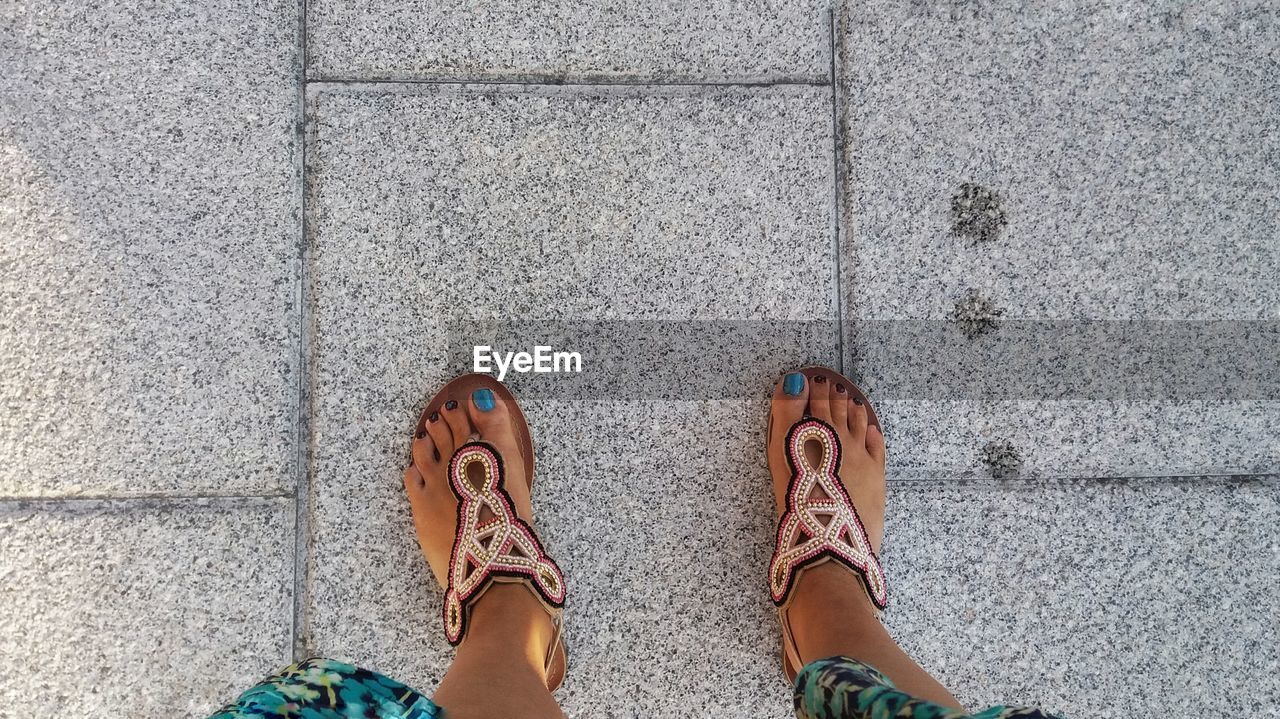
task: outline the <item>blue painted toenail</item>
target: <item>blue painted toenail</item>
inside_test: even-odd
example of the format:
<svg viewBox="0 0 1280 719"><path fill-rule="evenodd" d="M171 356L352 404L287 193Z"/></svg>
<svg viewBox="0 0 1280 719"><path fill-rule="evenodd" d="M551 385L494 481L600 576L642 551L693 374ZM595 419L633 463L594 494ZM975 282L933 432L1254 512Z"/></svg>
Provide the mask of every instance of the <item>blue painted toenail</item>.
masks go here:
<svg viewBox="0 0 1280 719"><path fill-rule="evenodd" d="M495 406L495 399L494 394L490 389L484 388L474 390L472 398L478 409L485 412L491 411Z"/></svg>
<svg viewBox="0 0 1280 719"><path fill-rule="evenodd" d="M792 396L796 396L800 395L804 388L805 384L805 380L803 375L799 373L789 373L784 378L783 389L785 394Z"/></svg>

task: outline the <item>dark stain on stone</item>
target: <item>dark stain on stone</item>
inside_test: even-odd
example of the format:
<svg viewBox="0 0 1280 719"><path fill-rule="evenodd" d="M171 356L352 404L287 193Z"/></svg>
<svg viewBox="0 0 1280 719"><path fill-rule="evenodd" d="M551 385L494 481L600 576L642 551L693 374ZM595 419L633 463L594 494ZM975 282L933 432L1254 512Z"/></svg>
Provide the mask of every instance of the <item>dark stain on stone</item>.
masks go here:
<svg viewBox="0 0 1280 719"><path fill-rule="evenodd" d="M1016 447L1006 440L988 442L982 449L980 457L982 462L994 479L1005 479L1016 478L1020 474L1023 464L1023 457Z"/></svg>
<svg viewBox="0 0 1280 719"><path fill-rule="evenodd" d="M972 183L964 183L952 198L951 211L952 232L976 244L994 241L1007 224L1007 220L1000 196L992 189Z"/></svg>
<svg viewBox="0 0 1280 719"><path fill-rule="evenodd" d="M969 339L974 339L996 329L999 318L1003 315L1005 310L999 307L991 300L981 295L977 289L970 288L962 298L955 303L950 317L958 326L963 334Z"/></svg>

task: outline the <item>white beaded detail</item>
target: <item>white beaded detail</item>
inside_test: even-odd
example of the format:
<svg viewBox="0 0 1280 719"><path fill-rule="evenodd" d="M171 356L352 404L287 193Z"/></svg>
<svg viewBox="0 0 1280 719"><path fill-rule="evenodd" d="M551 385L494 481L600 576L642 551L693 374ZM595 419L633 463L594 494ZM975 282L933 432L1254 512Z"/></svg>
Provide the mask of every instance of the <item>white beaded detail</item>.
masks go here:
<svg viewBox="0 0 1280 719"><path fill-rule="evenodd" d="M878 609L887 607L887 592L883 569L871 546L862 522L838 476L841 447L834 429L817 418L805 417L792 426L787 436L787 455L792 474L788 486L785 510L779 524L769 575L771 596L776 605L782 606L790 593L796 573L805 566L833 559L853 570L861 577L871 599ZM810 466L805 451L805 445L814 440L821 446L821 455L817 467Z"/></svg>
<svg viewBox="0 0 1280 719"><path fill-rule="evenodd" d="M458 499L457 530L450 558L448 587L446 591L443 613L447 640L454 645L459 644L465 634L470 601L482 594L495 577L509 577L523 580L552 608L562 607L565 597L565 586L561 570L547 554L529 526L517 516L504 484L504 474L500 456L485 442L470 442L457 450L450 461L449 478L453 492ZM468 476L470 465L480 464L483 475L479 487L474 486ZM480 521L486 508L492 516Z"/></svg>

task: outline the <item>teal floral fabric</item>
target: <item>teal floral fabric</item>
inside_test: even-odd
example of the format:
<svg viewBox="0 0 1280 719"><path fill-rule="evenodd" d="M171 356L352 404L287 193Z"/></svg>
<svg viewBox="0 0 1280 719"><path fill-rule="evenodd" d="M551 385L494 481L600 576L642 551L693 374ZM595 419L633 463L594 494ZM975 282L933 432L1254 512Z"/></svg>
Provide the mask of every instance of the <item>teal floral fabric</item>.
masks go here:
<svg viewBox="0 0 1280 719"><path fill-rule="evenodd" d="M384 675L330 659L314 658L294 664L242 694L237 701L214 714L211 719L444 719L444 712L421 693ZM1033 708L997 706L972 714L924 701L897 690L888 678L868 665L846 657L835 657L810 663L798 675L794 689L794 703L797 719L1061 719Z"/></svg>
<svg viewBox="0 0 1280 719"><path fill-rule="evenodd" d="M211 719L435 719L443 716L440 710L427 698L415 690L381 674L329 659L314 658L297 663L270 677L246 692L234 703L213 714Z"/></svg>
<svg viewBox="0 0 1280 719"><path fill-rule="evenodd" d="M809 663L797 676L794 691L794 705L797 719L1061 719L1035 708L1000 706L992 707L973 714L919 699L898 690L888 678L870 666L847 657L833 657Z"/></svg>

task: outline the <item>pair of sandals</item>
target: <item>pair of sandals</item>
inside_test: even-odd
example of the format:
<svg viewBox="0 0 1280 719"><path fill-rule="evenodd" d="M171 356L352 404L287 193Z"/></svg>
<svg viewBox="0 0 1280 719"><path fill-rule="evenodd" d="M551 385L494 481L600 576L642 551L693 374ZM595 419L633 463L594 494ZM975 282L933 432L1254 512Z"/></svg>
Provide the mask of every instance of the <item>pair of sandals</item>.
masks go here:
<svg viewBox="0 0 1280 719"><path fill-rule="evenodd" d="M496 583L519 583L534 593L552 619L554 633L544 664L547 686L553 692L563 681L567 667L567 654L562 632L566 586L564 576L529 525L517 515L507 488L503 457L494 446L476 438L458 447L449 459L447 477L457 501L457 529L450 555L442 614L447 640L456 647L466 636L471 606ZM839 477L841 444L835 428L807 414L788 428L785 447L790 476L768 574L771 597L778 609L783 636L782 664L788 679L793 682L802 662L790 629L786 610L797 578L805 568L834 561L859 577L877 611L888 605L884 572L857 511ZM468 374L452 380L433 397L417 421L417 436L422 436L428 419L450 402L464 402L476 389L488 389L509 408L528 487L533 489L534 457L531 435L524 416L510 390L487 374ZM810 367L800 370L810 380L816 377L844 383L853 398L866 408L868 424L879 428L878 418L864 394L848 379L828 368ZM769 437L774 432L772 412L769 419Z"/></svg>

